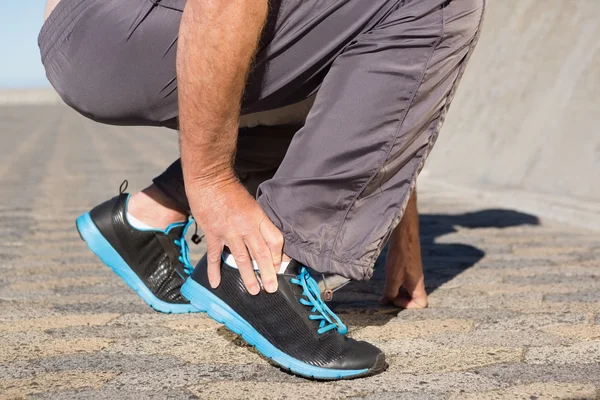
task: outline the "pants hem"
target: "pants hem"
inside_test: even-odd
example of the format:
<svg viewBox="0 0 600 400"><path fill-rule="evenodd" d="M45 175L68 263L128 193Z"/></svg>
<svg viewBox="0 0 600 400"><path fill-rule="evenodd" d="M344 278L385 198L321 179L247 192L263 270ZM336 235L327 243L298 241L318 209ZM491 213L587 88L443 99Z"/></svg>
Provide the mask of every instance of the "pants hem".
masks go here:
<svg viewBox="0 0 600 400"><path fill-rule="evenodd" d="M310 248L308 244L304 243L293 235L283 233L285 241L284 248L284 253L294 259L308 266L319 273L340 275L345 278L358 281L369 280L373 274L373 266L358 260L347 259L343 259L330 254L322 254Z"/></svg>

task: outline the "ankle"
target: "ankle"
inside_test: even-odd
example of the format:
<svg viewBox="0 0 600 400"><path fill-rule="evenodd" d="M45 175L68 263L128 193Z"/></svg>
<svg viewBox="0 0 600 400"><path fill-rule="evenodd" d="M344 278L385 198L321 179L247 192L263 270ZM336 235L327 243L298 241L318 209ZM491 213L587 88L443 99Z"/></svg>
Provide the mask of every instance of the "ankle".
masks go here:
<svg viewBox="0 0 600 400"><path fill-rule="evenodd" d="M170 199L155 186L152 185L142 191L131 195L129 200L127 212L138 220L153 228L160 229L164 229L171 224L177 222L182 222L187 220L188 214L180 209L175 202Z"/></svg>

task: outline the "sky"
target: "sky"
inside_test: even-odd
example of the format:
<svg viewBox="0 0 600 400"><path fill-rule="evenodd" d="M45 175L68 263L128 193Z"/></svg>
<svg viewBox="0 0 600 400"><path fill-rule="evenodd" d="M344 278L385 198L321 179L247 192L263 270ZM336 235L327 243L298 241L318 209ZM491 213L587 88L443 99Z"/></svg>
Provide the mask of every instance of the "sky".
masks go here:
<svg viewBox="0 0 600 400"><path fill-rule="evenodd" d="M49 83L46 79L44 70L41 64L37 41L37 37L43 23L45 0L0 0L1 9L0 16L0 89L15 88L49 87Z"/></svg>

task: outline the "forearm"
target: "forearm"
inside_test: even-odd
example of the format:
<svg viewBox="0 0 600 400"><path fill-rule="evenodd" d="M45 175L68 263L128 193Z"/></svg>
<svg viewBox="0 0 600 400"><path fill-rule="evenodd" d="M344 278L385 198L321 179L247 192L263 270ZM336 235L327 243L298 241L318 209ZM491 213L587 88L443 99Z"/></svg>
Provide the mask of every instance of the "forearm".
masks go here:
<svg viewBox="0 0 600 400"><path fill-rule="evenodd" d="M391 259L404 268L408 268L408 272L415 272L420 274L422 264L419 231L419 219L417 207L416 189L411 195L404 214L400 222L393 232L390 241L390 252Z"/></svg>
<svg viewBox="0 0 600 400"><path fill-rule="evenodd" d="M268 0L188 0L183 13L178 39L177 72L179 99L180 142L182 165L186 186L209 181L235 179L232 168L236 144L241 100L247 76L267 14Z"/></svg>

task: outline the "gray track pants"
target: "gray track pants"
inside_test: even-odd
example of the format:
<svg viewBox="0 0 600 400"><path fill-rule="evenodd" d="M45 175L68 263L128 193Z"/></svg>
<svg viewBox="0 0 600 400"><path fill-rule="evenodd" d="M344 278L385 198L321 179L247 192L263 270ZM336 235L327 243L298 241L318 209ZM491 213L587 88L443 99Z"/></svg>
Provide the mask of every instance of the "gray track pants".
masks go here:
<svg viewBox="0 0 600 400"><path fill-rule="evenodd" d="M244 95L242 121L247 127L240 130L236 169L244 180L264 181L256 192L260 205L285 236L285 253L321 272L335 273L353 279L368 279L372 274L372 266L383 245L401 217L418 174L438 134L458 82L479 34L485 0L275 0ZM176 128L178 111L175 60L178 27L185 0L62 0L44 25L39 42L48 78L67 104L96 121L120 125L156 125ZM307 117L275 118L272 127L259 126L264 111L274 110L300 102L316 95ZM178 162L154 180L165 192L187 205Z"/></svg>

